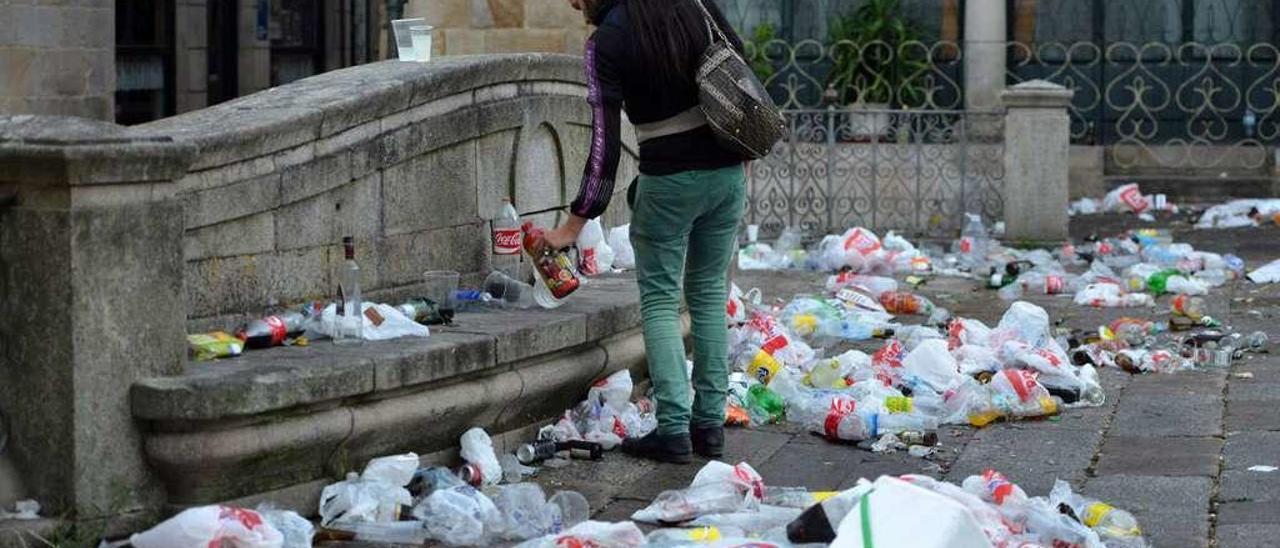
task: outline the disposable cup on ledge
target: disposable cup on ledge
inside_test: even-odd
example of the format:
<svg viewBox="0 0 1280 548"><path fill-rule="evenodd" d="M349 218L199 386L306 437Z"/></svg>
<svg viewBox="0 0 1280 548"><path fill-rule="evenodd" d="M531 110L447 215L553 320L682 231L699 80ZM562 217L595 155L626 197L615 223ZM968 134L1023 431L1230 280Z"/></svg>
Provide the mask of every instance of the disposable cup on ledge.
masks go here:
<svg viewBox="0 0 1280 548"><path fill-rule="evenodd" d="M502 272L495 270L488 275L484 282L483 289L496 300L502 303L504 307L525 309L532 307L535 303L533 296L534 288L530 285L514 279Z"/></svg>
<svg viewBox="0 0 1280 548"><path fill-rule="evenodd" d="M409 28L415 60L419 62L429 62L431 58L433 43L432 32L434 27L427 25L416 25Z"/></svg>
<svg viewBox="0 0 1280 548"><path fill-rule="evenodd" d="M411 18L391 21L397 49L398 59L402 61L418 61L411 35L411 28L415 26L421 26L425 25L425 19L421 18Z"/></svg>

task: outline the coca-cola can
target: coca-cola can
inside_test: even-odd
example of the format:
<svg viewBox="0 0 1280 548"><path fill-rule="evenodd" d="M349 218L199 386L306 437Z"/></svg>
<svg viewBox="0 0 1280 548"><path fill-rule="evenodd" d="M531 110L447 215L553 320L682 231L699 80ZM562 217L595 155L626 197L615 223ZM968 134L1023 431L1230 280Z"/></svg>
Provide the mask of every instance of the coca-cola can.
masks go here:
<svg viewBox="0 0 1280 548"><path fill-rule="evenodd" d="M455 473L463 482L474 487L480 487L483 483L483 474L480 468L474 464L470 463L466 463L457 469Z"/></svg>

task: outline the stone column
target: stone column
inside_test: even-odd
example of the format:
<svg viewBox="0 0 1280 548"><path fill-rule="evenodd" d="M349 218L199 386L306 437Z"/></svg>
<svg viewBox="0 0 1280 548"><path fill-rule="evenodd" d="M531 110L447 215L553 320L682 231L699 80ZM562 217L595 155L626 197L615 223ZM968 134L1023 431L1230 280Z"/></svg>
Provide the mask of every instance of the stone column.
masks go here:
<svg viewBox="0 0 1280 548"><path fill-rule="evenodd" d="M965 102L967 109L989 109L998 108L1000 104L1000 93L1005 88L1007 31L1006 22L1006 8L1004 0L968 0L965 4L965 19L963 43Z"/></svg>
<svg viewBox="0 0 1280 548"><path fill-rule="evenodd" d="M145 463L142 438L130 411L130 388L140 378L180 374L185 358L185 309L183 305L183 207L176 197L177 183L194 157L194 147L164 138L134 138L121 126L77 118L30 116L0 117L0 342L0 405L11 427L6 454L17 468L27 495L38 500L49 516L71 516L78 520L125 515L162 504L164 493Z"/></svg>
<svg viewBox="0 0 1280 548"><path fill-rule="evenodd" d="M271 87L271 62L269 37L260 38L257 33L259 29L259 9L269 9L270 3L261 3L257 0L240 0L240 11L238 81L239 95L246 95Z"/></svg>
<svg viewBox="0 0 1280 548"><path fill-rule="evenodd" d="M1041 80L1032 80L1014 86L1001 94L1006 111L1004 126L1004 180L1003 203L1007 239L1013 241L1060 242L1068 238L1069 160L1070 121L1067 109L1074 92L1059 85Z"/></svg>

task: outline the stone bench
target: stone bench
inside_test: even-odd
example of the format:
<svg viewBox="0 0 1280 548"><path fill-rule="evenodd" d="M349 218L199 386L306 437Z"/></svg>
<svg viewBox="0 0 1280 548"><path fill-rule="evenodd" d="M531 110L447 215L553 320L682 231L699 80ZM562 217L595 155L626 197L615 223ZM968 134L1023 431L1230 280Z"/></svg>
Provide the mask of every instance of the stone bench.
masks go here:
<svg viewBox="0 0 1280 548"><path fill-rule="evenodd" d="M188 364L183 375L143 379L131 388L133 415L142 424L147 459L164 484L171 508L228 501L249 505L263 499L313 514L320 488L377 456L413 451L437 461L451 461L461 432L478 425L493 433L499 450L510 450L539 426L582 399L591 381L626 367L643 376L644 358L637 289L630 275L595 277L561 308L459 313L453 326L434 326L430 338L366 343L357 347L336 347L324 340L309 346L249 351L239 358Z"/></svg>

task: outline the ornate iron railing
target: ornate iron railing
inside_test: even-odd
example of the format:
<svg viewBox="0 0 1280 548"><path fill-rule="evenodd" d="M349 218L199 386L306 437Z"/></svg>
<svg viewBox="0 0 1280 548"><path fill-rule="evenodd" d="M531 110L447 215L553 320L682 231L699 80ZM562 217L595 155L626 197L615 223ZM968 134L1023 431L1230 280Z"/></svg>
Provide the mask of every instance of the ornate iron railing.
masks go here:
<svg viewBox="0 0 1280 548"><path fill-rule="evenodd" d="M810 237L844 230L853 226L864 226L878 231L895 230L914 235L943 235L955 233L965 212L981 213L989 222L1002 218L1003 153L1002 112L942 110L853 110L833 107L828 109L786 110L791 135L770 156L750 164L747 222L761 225L761 234L775 234L787 226L802 227Z"/></svg>

